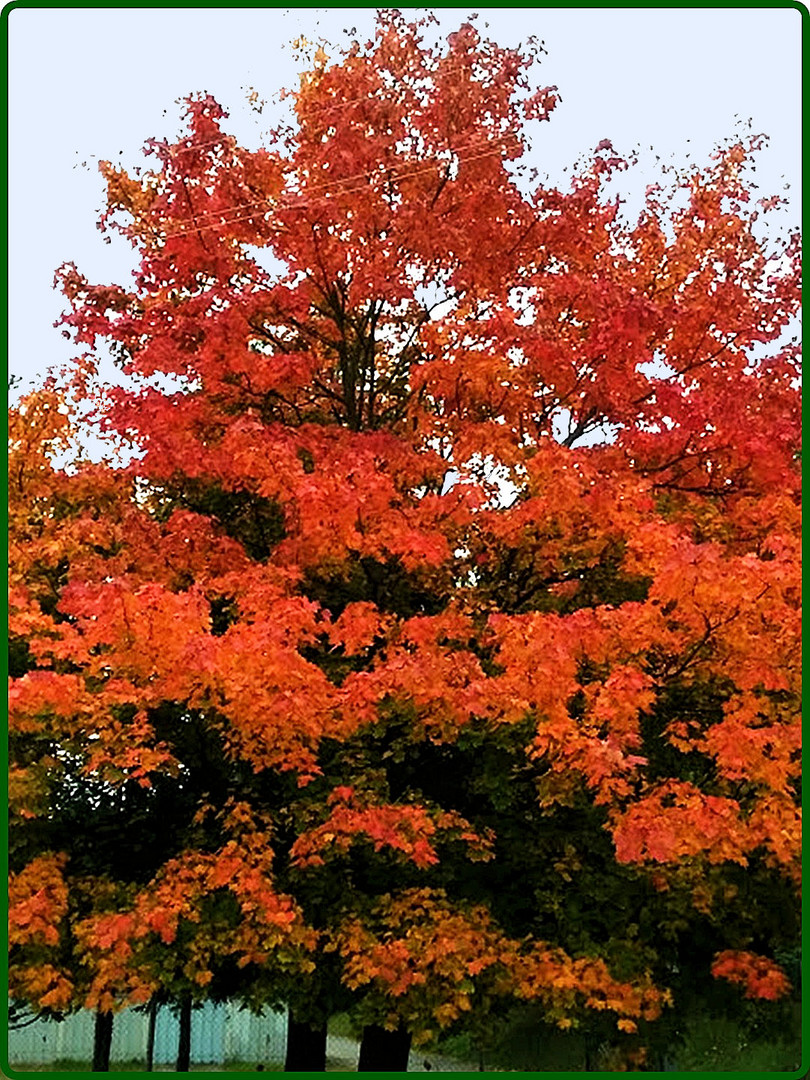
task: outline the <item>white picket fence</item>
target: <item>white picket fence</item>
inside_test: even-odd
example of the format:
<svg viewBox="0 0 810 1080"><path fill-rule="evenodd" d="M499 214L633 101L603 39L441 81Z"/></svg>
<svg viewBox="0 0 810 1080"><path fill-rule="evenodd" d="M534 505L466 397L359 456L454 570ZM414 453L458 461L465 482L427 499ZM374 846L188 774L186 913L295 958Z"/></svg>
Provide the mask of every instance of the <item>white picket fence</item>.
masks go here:
<svg viewBox="0 0 810 1080"><path fill-rule="evenodd" d="M258 1016L233 1004L217 1005L208 1003L192 1012L191 1064L221 1065L238 1061L269 1065L283 1063L286 1050L286 1014L270 1011ZM9 1065L48 1065L60 1061L90 1062L92 1058L95 1015L90 1011L82 1011L61 1021L38 1020L25 1027L9 1031L8 1055ZM127 1009L115 1015L112 1034L111 1062L146 1061L148 1027L148 1015L144 1012ZM180 1024L167 1006L157 1012L153 1060L155 1065L171 1064L176 1060Z"/></svg>

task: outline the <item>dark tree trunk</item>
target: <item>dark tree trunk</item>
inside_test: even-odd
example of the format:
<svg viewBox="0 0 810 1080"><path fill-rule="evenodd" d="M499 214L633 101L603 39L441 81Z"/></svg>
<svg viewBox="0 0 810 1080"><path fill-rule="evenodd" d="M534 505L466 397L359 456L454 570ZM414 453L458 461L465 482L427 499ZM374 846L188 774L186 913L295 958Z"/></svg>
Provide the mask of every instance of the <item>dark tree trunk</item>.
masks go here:
<svg viewBox="0 0 810 1080"><path fill-rule="evenodd" d="M146 1045L146 1071L149 1072L153 1071L154 1061L154 1050L156 1027L156 1020L158 1008L158 1002L156 997L153 997L149 1003L148 1014L147 1047Z"/></svg>
<svg viewBox="0 0 810 1080"><path fill-rule="evenodd" d="M113 1024L113 1013L97 1011L95 1016L94 1041L92 1071L110 1072L110 1058Z"/></svg>
<svg viewBox="0 0 810 1080"><path fill-rule="evenodd" d="M326 1070L326 1046L327 1032L326 1025L311 1026L307 1023L296 1020L291 1011L288 1015L287 1034L287 1044L284 1071L306 1071L319 1072Z"/></svg>
<svg viewBox="0 0 810 1080"><path fill-rule="evenodd" d="M585 1033L584 1040L585 1045L584 1062L584 1071L588 1072L593 1071L599 1071L597 1067L597 1059L600 1042L599 1037L591 1031Z"/></svg>
<svg viewBox="0 0 810 1080"><path fill-rule="evenodd" d="M192 1010L191 997L185 997L180 1001L179 1020L179 1035L176 1071L186 1072L190 1070L191 1028Z"/></svg>
<svg viewBox="0 0 810 1080"><path fill-rule="evenodd" d="M411 1034L401 1028L393 1032L375 1025L369 1025L364 1028L357 1071L368 1071L407 1072L411 1040Z"/></svg>

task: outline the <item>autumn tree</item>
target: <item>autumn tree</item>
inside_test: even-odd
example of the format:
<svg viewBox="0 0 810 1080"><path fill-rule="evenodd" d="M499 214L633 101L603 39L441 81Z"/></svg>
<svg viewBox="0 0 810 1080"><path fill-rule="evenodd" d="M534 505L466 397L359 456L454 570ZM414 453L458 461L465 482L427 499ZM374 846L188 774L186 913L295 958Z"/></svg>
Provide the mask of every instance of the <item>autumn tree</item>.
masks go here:
<svg viewBox="0 0 810 1080"><path fill-rule="evenodd" d="M264 878L272 849L247 806L226 800L212 827L203 796L222 787L225 764L177 707L155 710L162 720L181 728L172 741L182 765L163 744L146 753L130 740L138 721L112 685L78 663L78 654L64 647L71 621L56 610L60 592L70 573L95 573L122 545L120 536L147 523L133 496L131 481L107 466L83 465L67 473L54 469L49 457L68 448L75 433L63 399L51 385L25 398L10 414L11 622L10 775L10 988L14 999L57 1017L81 1006L97 1009L100 1026L93 1068L108 1068L111 1010L123 1001L142 1002L157 994L180 1005L183 1012L204 993L229 998L261 948L271 945L283 970L307 968L311 938L290 899L273 895ZM99 719L117 728L118 758L97 744ZM87 655L102 656L104 647L90 646ZM185 849L203 844L206 854ZM290 928L289 949L280 944Z"/></svg>
<svg viewBox="0 0 810 1080"><path fill-rule="evenodd" d="M685 960L705 980L725 980L750 998L777 999L790 989L773 951L795 939L799 814L799 357L785 334L799 302L798 239L762 240L769 203L753 201L744 173L758 140L732 143L666 190L653 186L636 221L623 219L606 188L627 164L605 139L562 191L519 173L531 126L552 114L556 89L531 90L531 56L496 47L467 23L441 47L425 42L426 27L382 12L374 40L332 60L319 50L292 97L293 118L251 151L226 134L224 111L205 94L187 100L184 136L146 144L154 165L141 175L103 165L108 194L102 226L125 235L140 260L132 287L92 285L70 264L58 276L70 306L64 321L80 352L66 391L94 402L96 423L132 449L129 463L65 473L37 464L50 489L67 489L68 516L51 501L40 532L21 546L11 625L29 659L15 674L12 732L45 732L65 752L49 765L44 744L13 764L26 798L49 797L41 779L72 756L83 782L166 792L177 812L176 847L108 910L67 927L93 977L88 1002L110 1008L158 990L291 1004L291 1038L347 1006L367 1028L360 1068L401 1067L410 1043L471 1022L484 1026L508 1001L529 1001L563 1028L608 1011L628 1038L683 998ZM101 347L110 347L128 383L102 388L95 372ZM67 843L44 856L69 873ZM289 1067L324 1067L320 1060L294 1055ZM780 896L781 922L769 918L768 896Z"/></svg>

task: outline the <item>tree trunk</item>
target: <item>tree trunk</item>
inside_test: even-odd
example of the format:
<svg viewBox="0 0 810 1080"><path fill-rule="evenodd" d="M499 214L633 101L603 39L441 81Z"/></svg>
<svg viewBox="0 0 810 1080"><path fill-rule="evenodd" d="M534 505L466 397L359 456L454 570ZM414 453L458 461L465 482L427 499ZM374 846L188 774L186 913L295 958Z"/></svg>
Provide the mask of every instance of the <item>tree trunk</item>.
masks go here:
<svg viewBox="0 0 810 1080"><path fill-rule="evenodd" d="M156 1029L156 1020L158 1008L158 1002L156 997L153 997L149 1003L148 1014L147 1047L146 1045L146 1071L149 1072L153 1071L154 1061L154 1049Z"/></svg>
<svg viewBox="0 0 810 1080"><path fill-rule="evenodd" d="M92 1071L109 1072L112 1034L113 1026L113 1015L111 1011L107 1012L97 1011L95 1016L94 1041Z"/></svg>
<svg viewBox="0 0 810 1080"><path fill-rule="evenodd" d="M181 999L179 1014L179 1035L176 1071L186 1072L190 1070L191 1028L192 1010L191 998L187 996Z"/></svg>
<svg viewBox="0 0 810 1080"><path fill-rule="evenodd" d="M368 1071L407 1072L411 1040L411 1034L402 1028L392 1032L375 1025L369 1025L364 1028L357 1071Z"/></svg>
<svg viewBox="0 0 810 1080"><path fill-rule="evenodd" d="M593 1071L599 1071L597 1061L600 1042L599 1036L592 1031L586 1031L584 1038L585 1049L584 1058L584 1071L588 1072Z"/></svg>
<svg viewBox="0 0 810 1080"><path fill-rule="evenodd" d="M306 1071L319 1072L326 1070L326 1046L327 1032L326 1025L312 1026L305 1022L296 1020L290 1010L288 1014L287 1035L287 1044L284 1071Z"/></svg>

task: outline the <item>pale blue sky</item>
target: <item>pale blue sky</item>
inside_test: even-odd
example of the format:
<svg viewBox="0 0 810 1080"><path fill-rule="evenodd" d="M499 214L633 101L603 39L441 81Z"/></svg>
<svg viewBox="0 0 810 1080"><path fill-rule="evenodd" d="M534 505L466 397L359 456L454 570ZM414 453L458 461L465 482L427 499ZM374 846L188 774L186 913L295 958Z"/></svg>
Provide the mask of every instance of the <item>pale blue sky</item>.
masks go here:
<svg viewBox="0 0 810 1080"><path fill-rule="evenodd" d="M272 119L275 94L283 87L296 87L300 62L288 44L299 35L341 45L353 27L362 41L371 36L376 8L142 9L15 9L9 18L10 297L9 368L28 381L71 355L71 347L52 326L64 305L51 286L58 264L71 259L91 281L128 283L133 253L122 239L105 246L95 226L104 188L95 166L101 157L130 166L144 163L139 151L146 137L174 137L179 129L178 98L197 90L210 91L231 113L227 128L248 145L258 145ZM799 220L800 148L800 15L795 9L536 8L435 8L444 36L477 9L479 29L503 45L514 46L531 34L544 41L547 54L533 75L538 85L557 84L563 100L548 124L538 125L530 161L558 183L578 156L608 137L620 153L642 146L641 164L634 174L622 174L630 206L657 176L655 155L678 164L706 162L715 144L741 130L734 125L751 118L754 130L772 138L756 167L760 193L789 195L792 206L774 221L782 226ZM250 86L269 102L261 116L251 109L246 98Z"/></svg>

